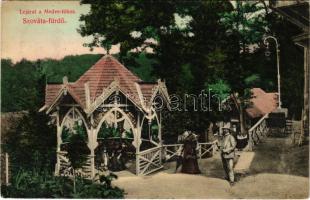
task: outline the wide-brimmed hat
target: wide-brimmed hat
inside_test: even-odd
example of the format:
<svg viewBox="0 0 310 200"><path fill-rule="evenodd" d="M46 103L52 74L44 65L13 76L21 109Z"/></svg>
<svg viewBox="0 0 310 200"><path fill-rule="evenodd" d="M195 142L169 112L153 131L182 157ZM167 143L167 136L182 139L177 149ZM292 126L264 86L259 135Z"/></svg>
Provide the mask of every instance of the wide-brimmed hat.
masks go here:
<svg viewBox="0 0 310 200"><path fill-rule="evenodd" d="M222 130L226 130L224 129L231 131L232 129L229 124L227 124L222 127L221 128Z"/></svg>

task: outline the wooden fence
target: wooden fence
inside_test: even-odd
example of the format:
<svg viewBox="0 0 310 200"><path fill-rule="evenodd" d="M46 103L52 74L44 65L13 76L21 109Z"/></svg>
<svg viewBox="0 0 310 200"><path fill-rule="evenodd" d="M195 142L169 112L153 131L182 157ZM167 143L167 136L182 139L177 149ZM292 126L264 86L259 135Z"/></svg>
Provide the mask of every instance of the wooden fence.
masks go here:
<svg viewBox="0 0 310 200"><path fill-rule="evenodd" d="M156 171L162 168L163 168L162 161L162 147L158 146L159 147L156 147L142 151L137 154L136 161L136 174L139 175L146 175Z"/></svg>
<svg viewBox="0 0 310 200"><path fill-rule="evenodd" d="M10 178L10 170L9 161L9 157L8 153L2 153L1 156L1 186L2 184L9 185L10 181L9 182Z"/></svg>

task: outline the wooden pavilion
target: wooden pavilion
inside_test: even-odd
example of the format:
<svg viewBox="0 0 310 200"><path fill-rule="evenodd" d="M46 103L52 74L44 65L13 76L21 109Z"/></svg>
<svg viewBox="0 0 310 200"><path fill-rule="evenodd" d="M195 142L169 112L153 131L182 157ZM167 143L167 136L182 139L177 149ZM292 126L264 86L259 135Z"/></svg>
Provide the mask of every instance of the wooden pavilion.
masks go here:
<svg viewBox="0 0 310 200"><path fill-rule="evenodd" d="M89 154L88 159L84 167L79 170L80 174L87 178L93 178L100 170L101 163L97 164L97 157L102 155L96 153L102 144L100 141L104 136L106 130L112 128L120 133L117 137L127 139L134 148L133 155L135 159L135 173L138 175L144 175L162 168L162 127L161 122L162 118L161 113L162 108L169 108L169 97L165 83L159 79L157 82L144 82L130 71L111 55L106 55L96 63L75 82L69 82L65 76L62 84L46 84L45 104L40 111L44 111L52 117L57 129L57 162L55 168L55 175L72 175L72 171L69 160L66 155L66 139L65 134L73 134L77 132L76 127L79 126L85 131L86 143Z"/></svg>

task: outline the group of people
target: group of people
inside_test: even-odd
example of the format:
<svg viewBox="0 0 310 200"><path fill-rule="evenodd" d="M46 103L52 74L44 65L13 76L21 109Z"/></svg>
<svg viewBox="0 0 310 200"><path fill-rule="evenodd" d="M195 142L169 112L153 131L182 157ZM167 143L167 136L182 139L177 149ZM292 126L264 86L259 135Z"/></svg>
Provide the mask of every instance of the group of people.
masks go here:
<svg viewBox="0 0 310 200"><path fill-rule="evenodd" d="M232 134L237 132L235 128L227 124L220 128L220 131L218 131L218 139L217 146L220 152L223 168L225 172L226 178L232 186L235 183L234 166L235 153L236 149L243 149L247 141L247 137L239 134L234 135ZM197 152L198 136L191 132L187 131L181 136L182 143L184 144L183 147L179 149L177 153L176 166L175 172L177 172L179 167L182 166L181 173L197 174L200 173L198 162Z"/></svg>

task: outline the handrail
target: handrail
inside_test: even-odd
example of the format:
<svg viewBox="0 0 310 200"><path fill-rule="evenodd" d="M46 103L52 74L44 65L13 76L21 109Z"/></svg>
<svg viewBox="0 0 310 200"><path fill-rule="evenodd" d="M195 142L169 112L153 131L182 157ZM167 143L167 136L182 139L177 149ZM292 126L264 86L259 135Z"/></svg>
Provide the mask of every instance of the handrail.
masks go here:
<svg viewBox="0 0 310 200"><path fill-rule="evenodd" d="M139 155L143 155L158 149L162 147L158 146L156 147L155 147L142 151L136 154Z"/></svg>
<svg viewBox="0 0 310 200"><path fill-rule="evenodd" d="M249 132L251 132L260 125L263 121L265 119L268 117L269 113L266 114L253 126L249 129Z"/></svg>
<svg viewBox="0 0 310 200"><path fill-rule="evenodd" d="M175 146L179 146L184 145L182 143L179 143L175 144L164 144L163 147L170 147ZM213 140L215 141L209 142L198 143L198 145L203 144L201 145L207 144L211 144L209 145L216 143L217 141L218 140Z"/></svg>
<svg viewBox="0 0 310 200"><path fill-rule="evenodd" d="M178 146L182 146L184 144L179 143L181 144L164 144L163 147L169 147Z"/></svg>
<svg viewBox="0 0 310 200"><path fill-rule="evenodd" d="M255 125L250 128L248 132L249 136L248 147L251 152L253 149L254 144L257 144L260 140L258 133L263 137L263 133L266 137L266 133L268 132L268 128L266 124L266 117L267 119L269 115L268 113L264 115ZM256 136L256 142L254 139L254 133Z"/></svg>
<svg viewBox="0 0 310 200"><path fill-rule="evenodd" d="M200 158L207 152L211 152L211 149L214 153L215 149L216 146L215 145L218 141L217 139L211 142L197 143L197 145L198 157ZM172 157L178 153L174 150L169 150L168 147L179 147L185 145L183 144L167 144L163 145L165 154L168 153L170 154L168 155ZM208 149L201 147L205 145L212 145L208 148L206 148ZM202 151L203 149L203 153Z"/></svg>

